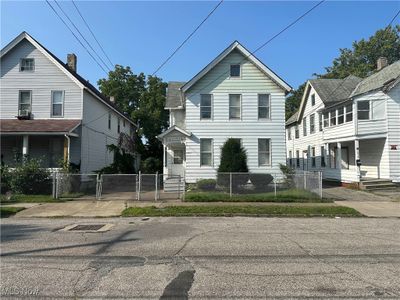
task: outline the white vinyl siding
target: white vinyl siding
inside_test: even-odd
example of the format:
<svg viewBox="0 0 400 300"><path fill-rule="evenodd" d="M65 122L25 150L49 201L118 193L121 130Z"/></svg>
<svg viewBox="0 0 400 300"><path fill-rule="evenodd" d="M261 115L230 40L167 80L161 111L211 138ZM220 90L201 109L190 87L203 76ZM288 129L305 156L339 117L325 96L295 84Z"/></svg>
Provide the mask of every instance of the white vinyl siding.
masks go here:
<svg viewBox="0 0 400 300"><path fill-rule="evenodd" d="M241 119L241 95L239 94L229 94L229 119Z"/></svg>
<svg viewBox="0 0 400 300"><path fill-rule="evenodd" d="M51 102L52 100L51 106L52 104L51 111L52 111L51 116L54 117L61 117L63 116L64 106L64 91L52 91L51 94Z"/></svg>
<svg viewBox="0 0 400 300"><path fill-rule="evenodd" d="M1 81L0 96L1 102L0 119L12 119L18 115L19 105L19 90L28 90L32 91L31 97L32 99L31 112L35 120L40 119L50 119L52 114L51 95L51 91L64 90L64 98L63 119L82 119L82 90L78 84L74 81L47 57L26 40L23 40L9 52L1 58ZM21 58L34 58L35 72L20 72L20 66Z"/></svg>

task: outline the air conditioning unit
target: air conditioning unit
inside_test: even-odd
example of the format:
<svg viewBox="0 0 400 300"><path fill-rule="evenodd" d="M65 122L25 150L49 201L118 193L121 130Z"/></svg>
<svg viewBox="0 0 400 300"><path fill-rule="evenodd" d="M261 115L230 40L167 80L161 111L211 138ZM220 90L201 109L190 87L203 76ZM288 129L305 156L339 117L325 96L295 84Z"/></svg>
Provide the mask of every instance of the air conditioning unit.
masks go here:
<svg viewBox="0 0 400 300"><path fill-rule="evenodd" d="M28 110L19 110L18 117L18 119L23 119L27 120L31 118L31 112Z"/></svg>

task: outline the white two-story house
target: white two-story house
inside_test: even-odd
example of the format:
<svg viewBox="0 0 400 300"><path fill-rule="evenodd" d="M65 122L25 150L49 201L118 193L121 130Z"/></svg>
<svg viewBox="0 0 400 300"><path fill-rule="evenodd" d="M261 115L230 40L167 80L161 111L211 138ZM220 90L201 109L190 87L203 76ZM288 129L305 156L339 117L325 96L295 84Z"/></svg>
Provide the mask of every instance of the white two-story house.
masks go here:
<svg viewBox="0 0 400 300"><path fill-rule="evenodd" d="M229 137L240 140L247 153L249 171L256 173L280 173L279 164L285 164L285 95L291 90L290 86L239 43L236 40L195 76L187 82L170 82L168 86L166 107L170 112L170 128L160 135L165 150L164 161L164 174L171 175L179 175L185 178L186 182L193 183L200 179L209 178L215 178L220 161L221 147Z"/></svg>
<svg viewBox="0 0 400 300"><path fill-rule="evenodd" d="M396 181L400 180L400 61L387 66L386 58L380 58L377 63L377 72L363 79L354 76L350 76L344 79L314 79L307 82L299 110L286 122L287 152L288 164L295 168L303 170L322 170L324 178L346 183L365 181L373 179L386 179Z"/></svg>
<svg viewBox="0 0 400 300"><path fill-rule="evenodd" d="M116 108L112 101L105 97L92 85L77 73L77 57L73 54L68 55L67 63L63 62L27 33L23 32L1 50L0 109L1 159L3 164L13 166L16 158L20 158L24 155L41 160L43 167L52 168L58 168L62 161L73 163L79 167L81 173L89 173L108 165L113 161L113 155L107 150L106 145L116 143L121 133L133 134L134 124L125 114Z"/></svg>

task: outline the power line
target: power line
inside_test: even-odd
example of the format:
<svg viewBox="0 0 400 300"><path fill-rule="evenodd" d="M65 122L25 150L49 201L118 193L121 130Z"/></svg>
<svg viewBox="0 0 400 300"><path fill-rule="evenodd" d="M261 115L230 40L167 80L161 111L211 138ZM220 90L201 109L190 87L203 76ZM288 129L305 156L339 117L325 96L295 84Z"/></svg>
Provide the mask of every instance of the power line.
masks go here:
<svg viewBox="0 0 400 300"><path fill-rule="evenodd" d="M69 26L50 3L48 0L45 1L62 22L69 30L75 38L87 52L91 57L104 72L108 75L107 71L103 68L103 67L90 52L86 47L80 40Z"/></svg>
<svg viewBox="0 0 400 300"><path fill-rule="evenodd" d="M114 65L109 57L106 53L104 49L98 40L88 24L78 8L74 0L71 0L75 8L85 24L88 29L95 40L97 44L109 62L110 62L111 66L115 66Z"/></svg>
<svg viewBox="0 0 400 300"><path fill-rule="evenodd" d="M225 0L221 0L213 9L203 20L192 32L173 52L152 74L153 77L170 59L183 47L183 46L198 30L207 20L217 9L223 2Z"/></svg>
<svg viewBox="0 0 400 300"><path fill-rule="evenodd" d="M322 0L305 12L300 16L269 39L257 48L243 59L240 63L241 64L246 61L249 57L254 55L254 54L263 48L287 30L297 23L307 15L310 13L319 6L327 0ZM228 71L223 73L203 87L200 91L203 90L209 86L214 82L229 73L229 69ZM199 92L199 90L196 91Z"/></svg>
<svg viewBox="0 0 400 300"><path fill-rule="evenodd" d="M61 11L70 22L82 38L90 48L96 55L106 68L110 71L112 71L99 55L97 52L91 45L84 36L79 29L75 24L69 17L67 13L63 10L61 6L58 2L59 1L55 0L54 1Z"/></svg>
<svg viewBox="0 0 400 300"><path fill-rule="evenodd" d="M389 24L388 27L391 27L392 24L397 17L400 13L400 10L399 10L392 19Z"/></svg>

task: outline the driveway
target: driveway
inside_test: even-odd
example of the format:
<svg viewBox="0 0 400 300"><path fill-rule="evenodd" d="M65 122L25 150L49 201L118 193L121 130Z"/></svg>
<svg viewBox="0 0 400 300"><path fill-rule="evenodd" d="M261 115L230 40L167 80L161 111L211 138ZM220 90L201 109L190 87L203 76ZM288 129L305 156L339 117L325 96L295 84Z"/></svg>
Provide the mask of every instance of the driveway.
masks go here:
<svg viewBox="0 0 400 300"><path fill-rule="evenodd" d="M383 298L398 299L400 295L400 219L350 218L333 219L323 218L199 218L183 218L151 218L147 222L137 218L68 219L22 219L12 218L1 220L1 270L2 276L1 293L2 299L17 298L29 294L30 298L45 299L102 299L106 298L119 299L256 299L277 298L316 299ZM110 231L100 233L72 231L60 231L66 225L78 224L113 224Z"/></svg>
<svg viewBox="0 0 400 300"><path fill-rule="evenodd" d="M396 217L400 218L400 202L388 201L335 201L336 204L353 208L355 209L364 215L370 217Z"/></svg>

